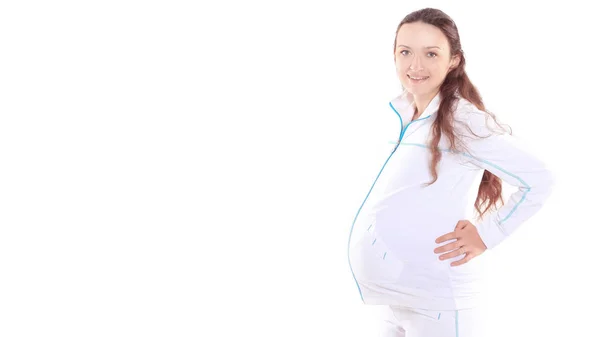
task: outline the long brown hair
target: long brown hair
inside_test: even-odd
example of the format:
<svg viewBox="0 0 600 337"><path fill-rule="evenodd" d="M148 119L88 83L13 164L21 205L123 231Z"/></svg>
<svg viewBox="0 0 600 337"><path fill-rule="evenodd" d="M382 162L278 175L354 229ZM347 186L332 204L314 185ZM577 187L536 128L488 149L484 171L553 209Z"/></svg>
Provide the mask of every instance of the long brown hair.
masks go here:
<svg viewBox="0 0 600 337"><path fill-rule="evenodd" d="M401 26L407 23L420 22L432 25L440 29L446 37L450 46L451 57L460 56L460 63L448 73L440 88L440 102L437 115L432 125L432 139L429 146L432 156L430 164L430 170L434 180L427 184L432 184L438 179L437 168L441 158L441 152L438 147L442 134L447 137L450 145L450 151L458 151L457 143L461 143L455 131L453 111L460 98L457 94L470 102L480 110L488 114L499 125L494 115L486 110L479 92L471 82L465 70L466 63L457 28L453 20L446 14L440 10L431 8L426 8L411 13L404 18L398 26L394 40L394 54L396 49L396 37ZM481 219L486 212L492 208L497 208L498 201L504 204L502 196L502 180L485 169L479 188L477 198L474 205Z"/></svg>

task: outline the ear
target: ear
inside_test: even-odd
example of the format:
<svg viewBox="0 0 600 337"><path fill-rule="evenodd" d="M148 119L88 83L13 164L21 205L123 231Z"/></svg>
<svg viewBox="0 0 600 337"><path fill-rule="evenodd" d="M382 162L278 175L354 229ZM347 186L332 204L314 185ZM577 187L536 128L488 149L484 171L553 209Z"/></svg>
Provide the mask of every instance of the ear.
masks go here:
<svg viewBox="0 0 600 337"><path fill-rule="evenodd" d="M450 62L450 66L448 70L448 72L452 71L454 69L459 65L461 56L460 55L456 55L454 56L453 56Z"/></svg>

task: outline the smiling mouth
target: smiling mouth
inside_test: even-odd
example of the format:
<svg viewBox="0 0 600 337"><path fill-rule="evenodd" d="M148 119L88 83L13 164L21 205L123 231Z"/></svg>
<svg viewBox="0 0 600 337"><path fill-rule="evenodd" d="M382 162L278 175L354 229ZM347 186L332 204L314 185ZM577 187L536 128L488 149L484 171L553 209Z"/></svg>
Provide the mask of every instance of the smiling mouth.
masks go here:
<svg viewBox="0 0 600 337"><path fill-rule="evenodd" d="M429 78L429 76L415 77L409 76L411 75L407 75L408 78L415 81L420 81L425 80Z"/></svg>

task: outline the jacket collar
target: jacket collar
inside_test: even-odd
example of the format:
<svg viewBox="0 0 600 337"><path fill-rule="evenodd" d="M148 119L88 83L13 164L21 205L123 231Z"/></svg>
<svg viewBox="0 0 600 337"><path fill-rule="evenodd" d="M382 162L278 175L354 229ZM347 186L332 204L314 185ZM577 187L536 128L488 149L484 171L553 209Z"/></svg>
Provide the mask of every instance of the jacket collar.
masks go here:
<svg viewBox="0 0 600 337"><path fill-rule="evenodd" d="M393 109L400 118L404 127L413 119L415 107L414 98L412 94L405 89L401 94L393 99L389 103L390 107ZM425 110L419 117L417 120L425 119L436 113L438 109L441 97L439 91L436 96L430 101Z"/></svg>

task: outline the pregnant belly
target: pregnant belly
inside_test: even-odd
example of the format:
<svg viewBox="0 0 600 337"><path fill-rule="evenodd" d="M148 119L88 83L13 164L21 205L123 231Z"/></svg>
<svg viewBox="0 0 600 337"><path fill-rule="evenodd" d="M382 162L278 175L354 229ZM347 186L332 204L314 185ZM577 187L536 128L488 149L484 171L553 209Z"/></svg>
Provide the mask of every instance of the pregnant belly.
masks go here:
<svg viewBox="0 0 600 337"><path fill-rule="evenodd" d="M351 264L356 277L360 282L379 285L392 284L413 288L443 288L448 286L448 270L443 261L438 261L435 257L429 259L419 256L419 252L413 249L422 250L420 255L424 255L422 247L413 244L412 248L402 249L408 254L396 255L395 250L380 236L374 231L367 231L363 235L351 249ZM434 254L432 248L430 254Z"/></svg>
<svg viewBox="0 0 600 337"><path fill-rule="evenodd" d="M454 241L450 240L439 244L435 242L438 237L454 230L457 222L465 217L461 214L456 215L440 214L424 214L418 217L401 217L397 216L388 218L384 217L380 213L374 218L373 223L368 230L361 233L356 233L359 237L356 243L351 246L351 264L356 277L360 281L381 285L386 284L394 284L416 289L446 289L451 282L456 285L467 284L479 276L480 270L478 266L481 261L478 257L461 266L455 267L450 267L451 262L462 259L464 255L444 260L439 260L440 254L434 253L434 249Z"/></svg>
<svg viewBox="0 0 600 337"><path fill-rule="evenodd" d="M376 222L372 228L374 235L381 238L386 244L388 248L398 259L421 265L433 266L434 267L440 264L439 255L433 252L436 247L455 241L452 240L439 244L435 242L437 238L449 232L453 231L460 217L456 215L430 214L422 214L417 216L410 216L378 217Z"/></svg>

